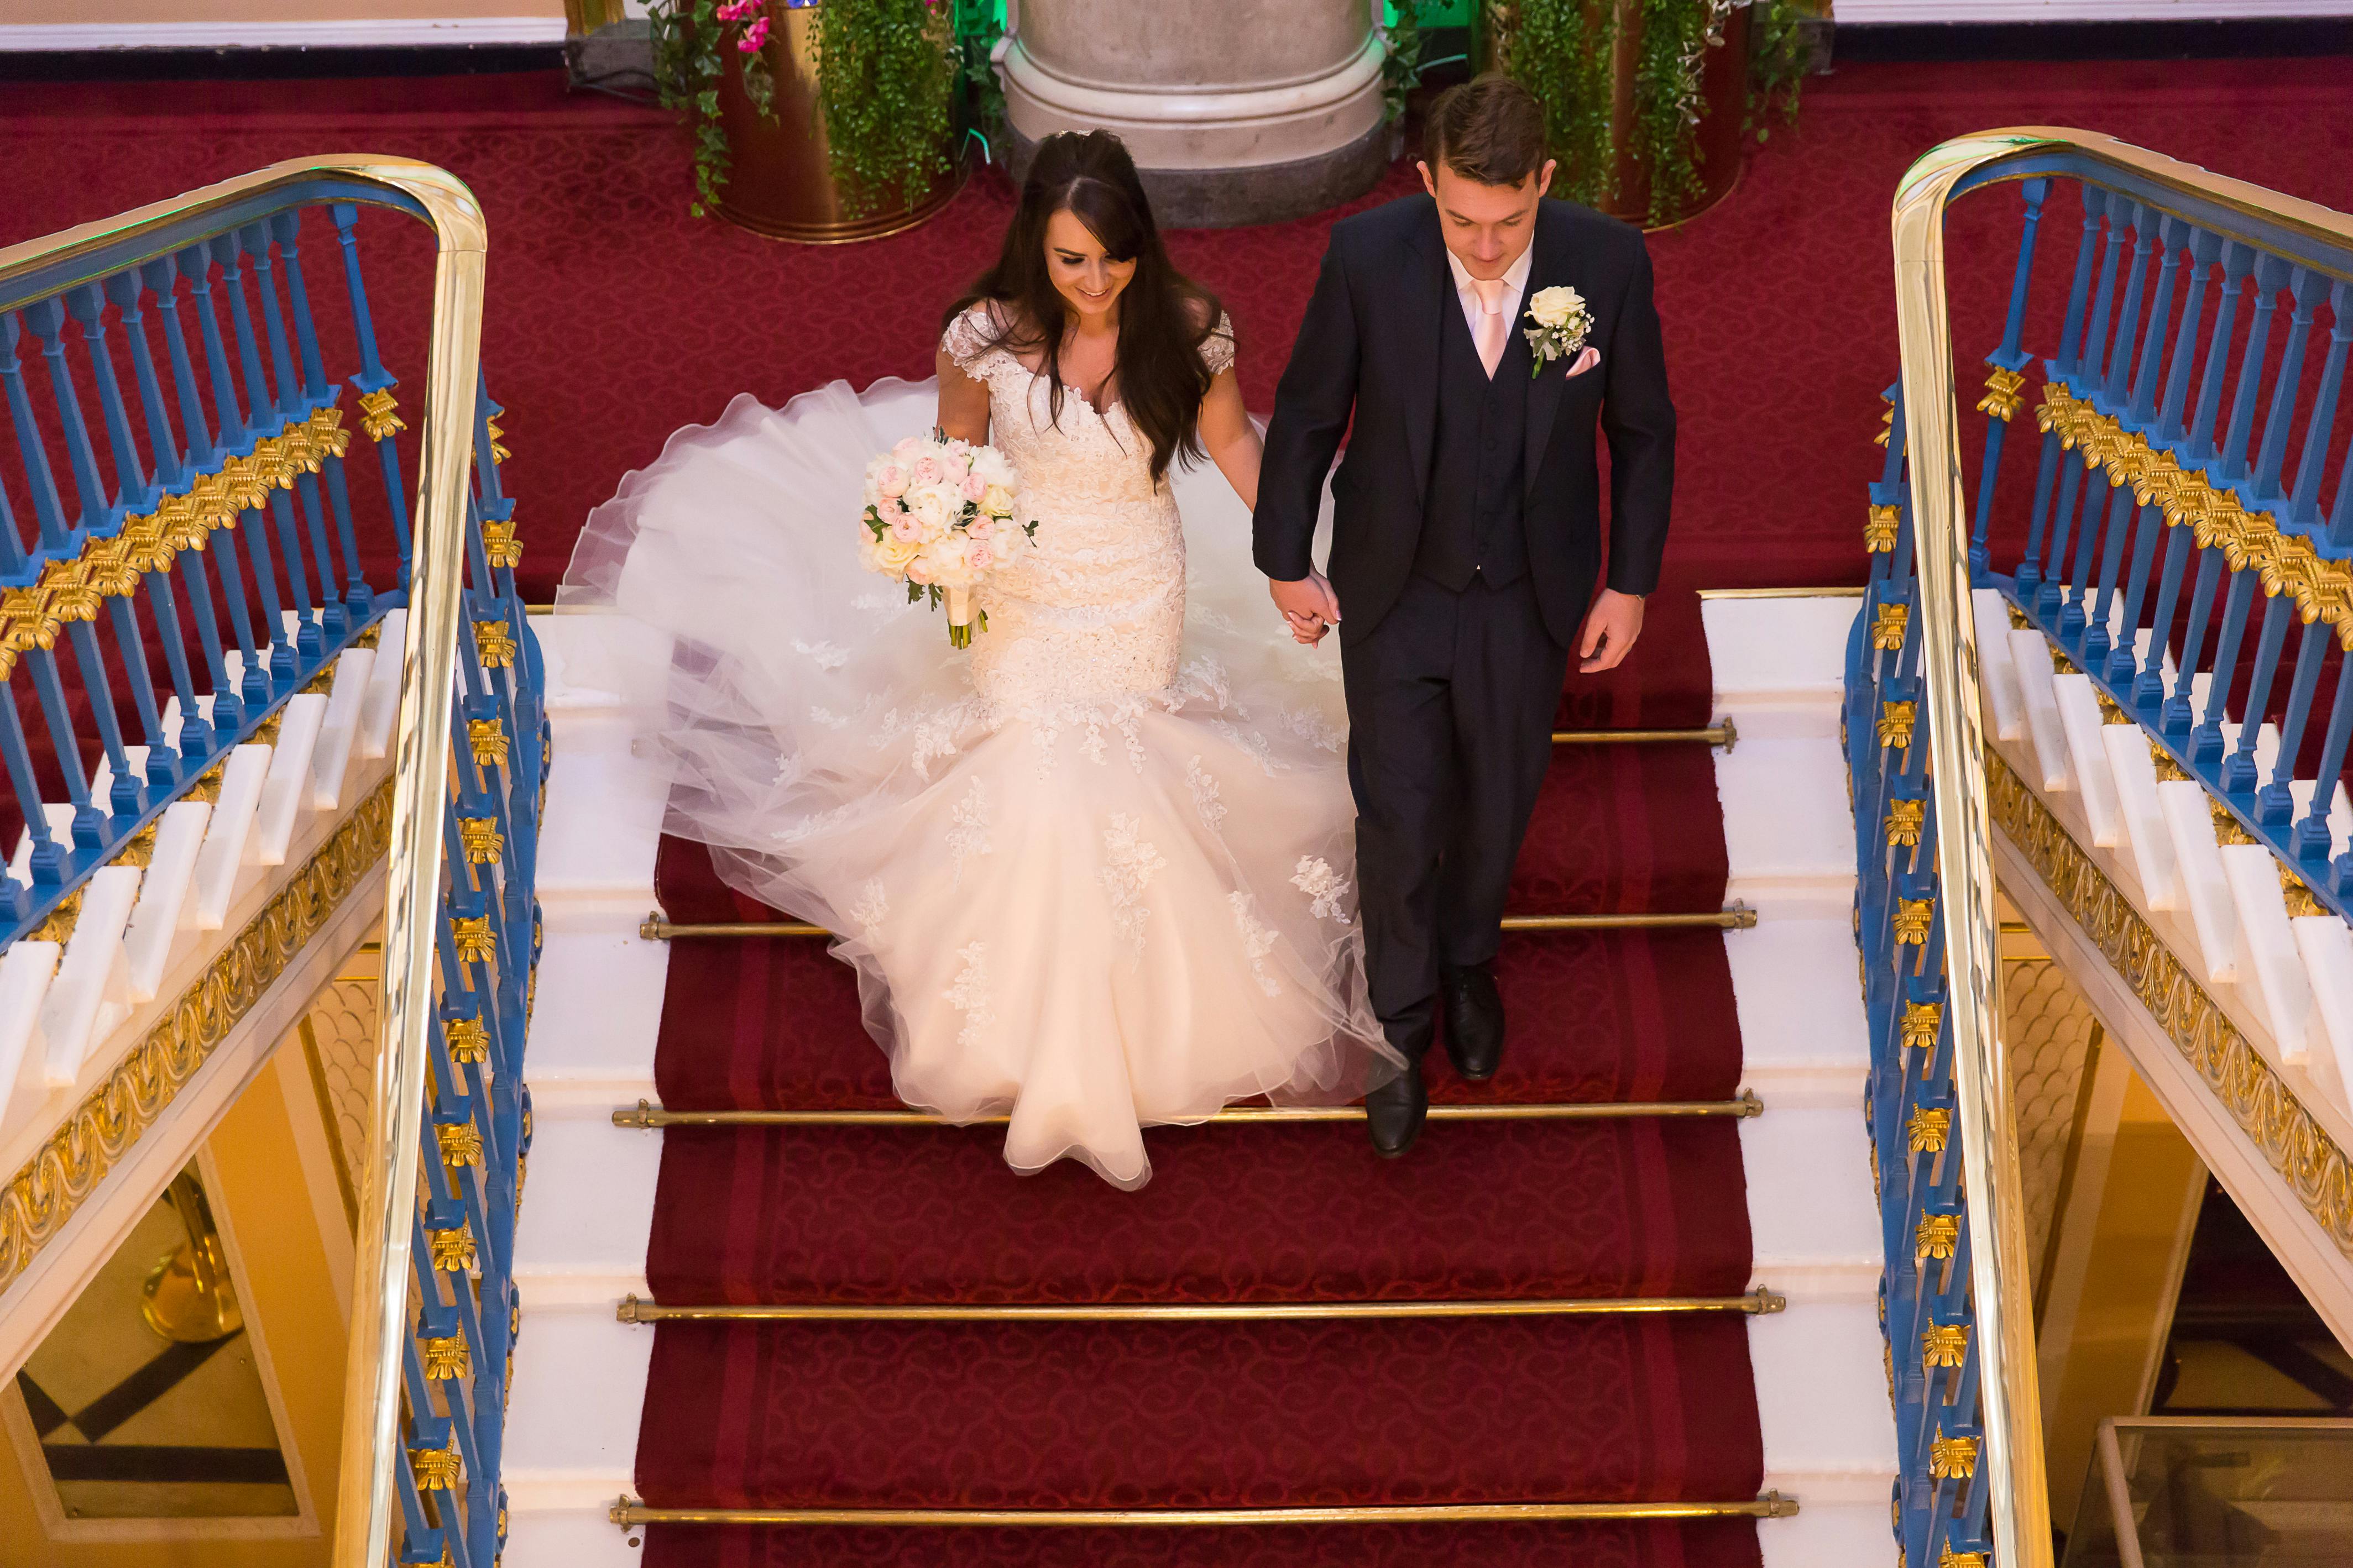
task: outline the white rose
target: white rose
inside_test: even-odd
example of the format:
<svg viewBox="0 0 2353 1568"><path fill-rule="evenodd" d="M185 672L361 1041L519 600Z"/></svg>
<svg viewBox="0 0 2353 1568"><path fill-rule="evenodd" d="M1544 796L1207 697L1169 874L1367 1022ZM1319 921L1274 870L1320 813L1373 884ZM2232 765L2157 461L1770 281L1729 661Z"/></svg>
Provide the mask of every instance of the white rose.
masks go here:
<svg viewBox="0 0 2353 1568"><path fill-rule="evenodd" d="M1013 492L1004 485L992 483L987 488L980 502L981 510L989 515L998 517L1010 517L1014 500Z"/></svg>
<svg viewBox="0 0 2353 1568"><path fill-rule="evenodd" d="M999 451L993 447L982 447L974 451L971 470L989 486L1011 491L1018 489L1018 479L1011 465Z"/></svg>
<svg viewBox="0 0 2353 1568"><path fill-rule="evenodd" d="M1585 304L1577 290L1569 286L1552 286L1537 291L1530 301L1529 313L1540 325L1549 328L1561 328L1584 311Z"/></svg>
<svg viewBox="0 0 2353 1568"><path fill-rule="evenodd" d="M872 557L879 569L891 574L902 574L921 552L922 546L913 542L887 538L872 546Z"/></svg>
<svg viewBox="0 0 2353 1568"><path fill-rule="evenodd" d="M908 511L915 520L926 535L932 535L945 525L950 514L939 490L934 487L925 487L908 491L903 502Z"/></svg>

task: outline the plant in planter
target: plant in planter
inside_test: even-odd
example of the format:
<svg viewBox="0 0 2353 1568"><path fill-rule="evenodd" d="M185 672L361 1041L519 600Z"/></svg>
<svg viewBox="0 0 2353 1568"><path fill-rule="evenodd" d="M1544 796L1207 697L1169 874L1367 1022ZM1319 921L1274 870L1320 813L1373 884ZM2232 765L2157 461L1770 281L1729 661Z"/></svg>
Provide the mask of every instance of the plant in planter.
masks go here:
<svg viewBox="0 0 2353 1568"><path fill-rule="evenodd" d="M1742 134L1753 129L1762 137L1764 114L1774 108L1790 115L1807 61L1798 0L1488 0L1482 33L1487 62L1531 88L1546 110L1554 151L1561 164L1555 193L1656 225L1683 218L1728 189ZM1710 55L1730 44L1746 58L1718 63ZM1720 126L1734 133L1703 134ZM1728 80L1725 65L1740 68Z"/></svg>
<svg viewBox="0 0 2353 1568"><path fill-rule="evenodd" d="M855 216L913 200L950 172L950 139L960 86L987 72L987 53L995 31L993 5L959 0L649 0L657 76L662 104L686 112L693 128L697 216L717 208L734 163L722 103L722 79L730 56L738 59L744 95L765 121L778 123L771 34L782 11L808 10L817 112L842 209Z"/></svg>

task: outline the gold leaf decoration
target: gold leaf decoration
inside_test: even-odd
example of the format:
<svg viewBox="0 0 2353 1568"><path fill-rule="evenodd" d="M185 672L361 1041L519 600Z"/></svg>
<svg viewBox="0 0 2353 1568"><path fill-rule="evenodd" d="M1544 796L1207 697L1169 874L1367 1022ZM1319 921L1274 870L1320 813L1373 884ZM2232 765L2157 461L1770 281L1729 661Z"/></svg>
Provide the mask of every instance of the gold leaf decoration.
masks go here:
<svg viewBox="0 0 2353 1568"><path fill-rule="evenodd" d="M1923 1215L1915 1229L1915 1258L1920 1260L1950 1258L1953 1255L1957 1243L1959 1218L1957 1215Z"/></svg>
<svg viewBox="0 0 2353 1568"><path fill-rule="evenodd" d="M1884 651L1899 650L1905 642L1909 615L1909 605L1902 603L1888 603L1877 606L1872 635L1873 648Z"/></svg>
<svg viewBox="0 0 2353 1568"><path fill-rule="evenodd" d="M1943 1367L1958 1367L1963 1363L1967 1348L1968 1330L1966 1324L1956 1323L1948 1325L1931 1324L1922 1334L1923 1370Z"/></svg>
<svg viewBox="0 0 2353 1568"><path fill-rule="evenodd" d="M453 1229L428 1230L427 1240L434 1268L443 1272L460 1273L471 1270L477 1264L476 1243L468 1222Z"/></svg>
<svg viewBox="0 0 2353 1568"><path fill-rule="evenodd" d="M1907 1118L1905 1128L1909 1151L1914 1153L1938 1152L1947 1147L1949 1136L1951 1113L1947 1109L1933 1107L1915 1107Z"/></svg>
<svg viewBox="0 0 2353 1568"><path fill-rule="evenodd" d="M1895 940L1899 944L1926 945L1933 921L1935 900L1933 897L1923 900L1898 900L1892 920Z"/></svg>
<svg viewBox="0 0 2353 1568"><path fill-rule="evenodd" d="M464 1336L462 1332L455 1335L425 1339L420 1345L424 1376L429 1381L444 1381L468 1376L471 1371L470 1352Z"/></svg>
<svg viewBox="0 0 2353 1568"><path fill-rule="evenodd" d="M1881 713L1876 724L1876 735L1881 748L1905 749L1911 745L1918 705L1913 701L1883 701Z"/></svg>
<svg viewBox="0 0 2353 1568"><path fill-rule="evenodd" d="M472 817L461 816L458 820L462 855L469 864L489 864L499 860L503 847L503 840L494 816Z"/></svg>
<svg viewBox="0 0 2353 1568"><path fill-rule="evenodd" d="M1884 824L1886 842L1890 847L1917 846L1922 834L1926 800L1892 800Z"/></svg>
<svg viewBox="0 0 2353 1568"><path fill-rule="evenodd" d="M1978 1439L1968 1436L1948 1437L1940 1433L1932 1443L1929 1471L1932 1479L1959 1479L1970 1478L1977 1472Z"/></svg>

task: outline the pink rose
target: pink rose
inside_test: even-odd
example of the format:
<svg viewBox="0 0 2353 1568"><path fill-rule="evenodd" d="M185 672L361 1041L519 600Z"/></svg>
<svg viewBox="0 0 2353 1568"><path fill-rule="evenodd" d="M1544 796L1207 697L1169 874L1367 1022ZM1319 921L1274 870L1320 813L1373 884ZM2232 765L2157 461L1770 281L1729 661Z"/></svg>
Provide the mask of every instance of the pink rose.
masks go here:
<svg viewBox="0 0 2353 1568"><path fill-rule="evenodd" d="M928 456L918 459L913 465L913 475L915 483L925 485L936 485L944 476L937 460Z"/></svg>
<svg viewBox="0 0 2353 1568"><path fill-rule="evenodd" d="M985 540L975 539L968 547L965 558L967 566L976 572L988 570L994 563L993 552Z"/></svg>
<svg viewBox="0 0 2353 1568"><path fill-rule="evenodd" d="M894 500L903 495L908 487L909 478L905 470L894 464L880 469L875 478L875 483L878 493L884 498Z"/></svg>
<svg viewBox="0 0 2353 1568"><path fill-rule="evenodd" d="M921 541L923 531L921 522L910 513L902 511L893 518L889 526L889 531L893 538L911 542Z"/></svg>
<svg viewBox="0 0 2353 1568"><path fill-rule="evenodd" d="M994 520L985 514L976 517L965 526L968 536L976 540L986 540L991 537L995 527Z"/></svg>
<svg viewBox="0 0 2353 1568"><path fill-rule="evenodd" d="M934 563L926 557L919 556L908 563L905 569L905 576L911 582L920 584L929 584L934 576Z"/></svg>
<svg viewBox="0 0 2353 1568"><path fill-rule="evenodd" d="M915 437L908 437L896 443L892 450L893 455L904 461L912 462L920 452L923 445L922 438Z"/></svg>
<svg viewBox="0 0 2353 1568"><path fill-rule="evenodd" d="M976 474L967 474L963 482L962 491L966 500L976 502L980 501L986 495L988 488L986 481Z"/></svg>

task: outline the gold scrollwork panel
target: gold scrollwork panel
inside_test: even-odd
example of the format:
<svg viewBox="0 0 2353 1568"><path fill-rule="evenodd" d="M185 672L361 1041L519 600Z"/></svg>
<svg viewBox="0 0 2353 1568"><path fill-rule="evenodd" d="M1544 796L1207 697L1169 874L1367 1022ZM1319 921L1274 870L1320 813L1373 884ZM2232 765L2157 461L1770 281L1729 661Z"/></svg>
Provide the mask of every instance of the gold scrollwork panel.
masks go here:
<svg viewBox="0 0 2353 1568"><path fill-rule="evenodd" d="M2243 1130L2338 1248L2353 1258L2353 1163L2186 967L2025 783L1995 752L1986 753L1989 803L1994 823L2022 854Z"/></svg>

